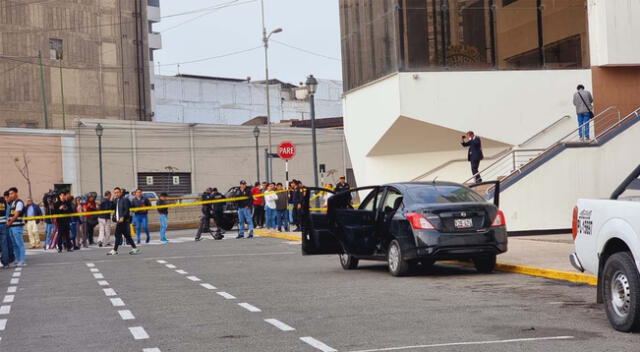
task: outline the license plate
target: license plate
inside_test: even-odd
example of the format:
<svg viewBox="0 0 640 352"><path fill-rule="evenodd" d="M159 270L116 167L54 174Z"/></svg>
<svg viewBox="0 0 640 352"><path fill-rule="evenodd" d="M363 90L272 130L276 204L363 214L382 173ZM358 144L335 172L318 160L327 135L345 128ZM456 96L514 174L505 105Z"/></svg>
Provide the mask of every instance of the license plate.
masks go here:
<svg viewBox="0 0 640 352"><path fill-rule="evenodd" d="M454 220L454 224L455 228L460 229L464 229L471 228L473 227L473 223L472 219L468 218L466 219L456 219Z"/></svg>

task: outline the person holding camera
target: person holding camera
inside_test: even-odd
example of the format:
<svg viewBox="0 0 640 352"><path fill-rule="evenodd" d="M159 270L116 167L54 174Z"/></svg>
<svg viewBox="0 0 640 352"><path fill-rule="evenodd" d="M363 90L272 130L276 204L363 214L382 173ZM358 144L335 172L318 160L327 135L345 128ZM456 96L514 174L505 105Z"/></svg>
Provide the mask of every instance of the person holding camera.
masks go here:
<svg viewBox="0 0 640 352"><path fill-rule="evenodd" d="M470 162L472 174L475 178L475 183L482 183L482 179L479 172L479 168L480 162L484 157L482 149L481 141L479 137L475 135L473 131L470 131L461 137L462 140L461 145L468 148L468 161Z"/></svg>

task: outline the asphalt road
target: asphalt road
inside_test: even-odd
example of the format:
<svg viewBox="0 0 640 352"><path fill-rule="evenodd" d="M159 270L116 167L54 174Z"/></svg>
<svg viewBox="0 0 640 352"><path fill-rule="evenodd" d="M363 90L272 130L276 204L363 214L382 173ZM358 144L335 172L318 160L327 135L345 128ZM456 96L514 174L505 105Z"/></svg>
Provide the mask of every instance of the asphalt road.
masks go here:
<svg viewBox="0 0 640 352"><path fill-rule="evenodd" d="M498 273L484 275L467 268L445 265L407 278L392 278L381 263L363 263L358 271L342 271L335 256L301 257L299 244L268 238L195 242L185 237L184 242L165 245L143 245L141 256L129 256L123 248L119 256L107 257L105 249L82 250L74 253L47 253L28 255L28 267L0 271L0 300L0 351L22 352L53 351L355 351L629 351L638 349L639 335L616 333L610 327L600 306L594 304L595 288L512 274Z"/></svg>

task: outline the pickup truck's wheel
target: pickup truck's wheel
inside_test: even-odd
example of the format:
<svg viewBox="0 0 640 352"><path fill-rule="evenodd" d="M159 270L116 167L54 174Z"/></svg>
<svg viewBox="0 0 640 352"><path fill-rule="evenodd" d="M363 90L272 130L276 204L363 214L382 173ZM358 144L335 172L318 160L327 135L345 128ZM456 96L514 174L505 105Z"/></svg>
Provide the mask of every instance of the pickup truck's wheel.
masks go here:
<svg viewBox="0 0 640 352"><path fill-rule="evenodd" d="M640 328L640 278L633 259L630 253L626 252L619 252L610 256L606 261L603 272L603 284L602 288L604 297L606 313L611 324L616 330L625 332L636 331Z"/></svg>
<svg viewBox="0 0 640 352"><path fill-rule="evenodd" d="M350 255L346 254L341 254L339 255L340 263L341 265L344 270L353 270L357 268L359 263L358 259Z"/></svg>
<svg viewBox="0 0 640 352"><path fill-rule="evenodd" d="M485 256L473 258L474 265L477 271L481 273L490 273L494 271L496 264L496 255L492 255L488 256Z"/></svg>
<svg viewBox="0 0 640 352"><path fill-rule="evenodd" d="M393 240L389 245L388 254L387 256L389 273L394 276L402 276L407 274L410 270L410 265L408 261L402 259L402 253L401 248L397 240Z"/></svg>

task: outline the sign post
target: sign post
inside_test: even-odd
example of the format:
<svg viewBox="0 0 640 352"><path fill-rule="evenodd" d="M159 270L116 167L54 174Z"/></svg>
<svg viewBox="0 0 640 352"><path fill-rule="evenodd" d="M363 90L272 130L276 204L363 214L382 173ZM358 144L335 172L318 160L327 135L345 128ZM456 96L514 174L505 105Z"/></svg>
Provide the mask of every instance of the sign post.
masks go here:
<svg viewBox="0 0 640 352"><path fill-rule="evenodd" d="M278 155L280 159L285 160L285 172L286 186L288 189L289 181L289 176L288 161L294 158L296 154L296 149L295 145L291 142L281 142L278 148Z"/></svg>

